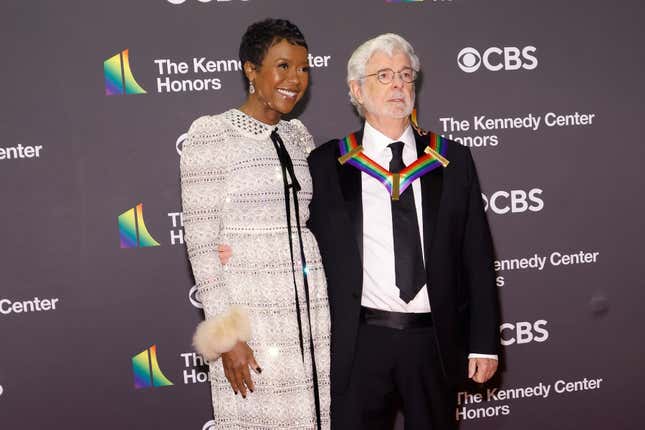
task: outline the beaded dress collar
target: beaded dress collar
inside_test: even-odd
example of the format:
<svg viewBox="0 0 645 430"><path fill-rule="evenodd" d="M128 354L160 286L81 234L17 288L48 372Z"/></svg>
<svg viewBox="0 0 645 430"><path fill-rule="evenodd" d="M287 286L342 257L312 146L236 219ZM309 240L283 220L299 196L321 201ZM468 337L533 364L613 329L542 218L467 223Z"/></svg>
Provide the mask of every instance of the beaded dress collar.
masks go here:
<svg viewBox="0 0 645 430"><path fill-rule="evenodd" d="M278 132L285 131L288 126L288 122L281 119L277 125L269 125L258 120L237 109L231 109L223 113L224 119L240 132L244 136L257 140L265 140L270 138L271 132L278 127Z"/></svg>

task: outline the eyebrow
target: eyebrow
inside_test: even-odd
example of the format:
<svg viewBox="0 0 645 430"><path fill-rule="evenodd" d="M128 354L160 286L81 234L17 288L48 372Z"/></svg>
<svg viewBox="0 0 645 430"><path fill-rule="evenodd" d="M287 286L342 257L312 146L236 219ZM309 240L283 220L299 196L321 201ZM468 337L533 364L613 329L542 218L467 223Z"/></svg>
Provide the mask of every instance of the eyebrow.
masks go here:
<svg viewBox="0 0 645 430"><path fill-rule="evenodd" d="M295 63L295 61L291 59L289 59L282 57L278 57L274 62L274 63L278 63L282 61L291 63ZM309 63L308 60L306 58L305 61L300 64L306 64L308 67Z"/></svg>

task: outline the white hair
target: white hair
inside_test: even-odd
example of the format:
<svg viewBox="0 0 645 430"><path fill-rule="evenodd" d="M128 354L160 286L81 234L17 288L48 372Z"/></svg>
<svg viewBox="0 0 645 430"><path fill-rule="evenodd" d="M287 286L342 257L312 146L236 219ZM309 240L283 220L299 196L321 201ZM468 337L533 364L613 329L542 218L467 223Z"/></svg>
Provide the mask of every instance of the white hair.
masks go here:
<svg viewBox="0 0 645 430"><path fill-rule="evenodd" d="M385 33L369 40L360 45L352 54L347 65L347 83L349 87L351 81L358 81L362 86L362 80L365 75L365 69L367 64L373 55L377 52L382 52L386 54L390 57L397 53L405 53L409 58L413 69L418 72L420 69L420 62L410 43L402 37L393 33ZM365 114L362 105L356 100L351 91L350 86L349 96L351 102L357 110L361 117Z"/></svg>

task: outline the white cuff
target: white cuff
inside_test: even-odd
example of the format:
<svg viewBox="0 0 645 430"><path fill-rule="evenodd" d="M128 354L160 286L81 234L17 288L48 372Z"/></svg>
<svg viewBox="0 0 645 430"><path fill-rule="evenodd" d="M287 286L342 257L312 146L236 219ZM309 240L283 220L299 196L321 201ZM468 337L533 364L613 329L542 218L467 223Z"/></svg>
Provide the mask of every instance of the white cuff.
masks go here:
<svg viewBox="0 0 645 430"><path fill-rule="evenodd" d="M193 338L193 344L195 348L206 360L211 361L216 360L222 353L230 351L238 341L242 341L247 342L251 336L251 327L249 318L246 309L239 305L232 305L226 313L218 315L213 318L205 320L198 325Z"/></svg>
<svg viewBox="0 0 645 430"><path fill-rule="evenodd" d="M490 354L484 354L474 353L470 353L468 356L469 359L474 358L486 358L491 359L498 360L498 355Z"/></svg>

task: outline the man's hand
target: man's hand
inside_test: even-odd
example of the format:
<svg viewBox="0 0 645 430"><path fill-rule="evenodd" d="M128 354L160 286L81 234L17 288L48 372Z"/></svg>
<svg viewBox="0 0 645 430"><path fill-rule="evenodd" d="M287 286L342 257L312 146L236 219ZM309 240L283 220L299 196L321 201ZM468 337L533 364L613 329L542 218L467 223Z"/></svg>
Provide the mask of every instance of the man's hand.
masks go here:
<svg viewBox="0 0 645 430"><path fill-rule="evenodd" d="M498 365L498 360L487 358L469 358L469 366L468 377L479 383L483 383L489 380L493 376L497 369Z"/></svg>
<svg viewBox="0 0 645 430"><path fill-rule="evenodd" d="M220 262L222 266L226 265L232 255L232 249L229 245L225 244L221 244L219 245L218 246L218 256L220 260Z"/></svg>
<svg viewBox="0 0 645 430"><path fill-rule="evenodd" d="M260 367L257 363L250 347L244 342L238 341L236 345L228 352L221 354L222 363L225 375L236 395L239 391L245 399L248 388L252 393L255 388L249 372L249 366L258 374L262 371Z"/></svg>

